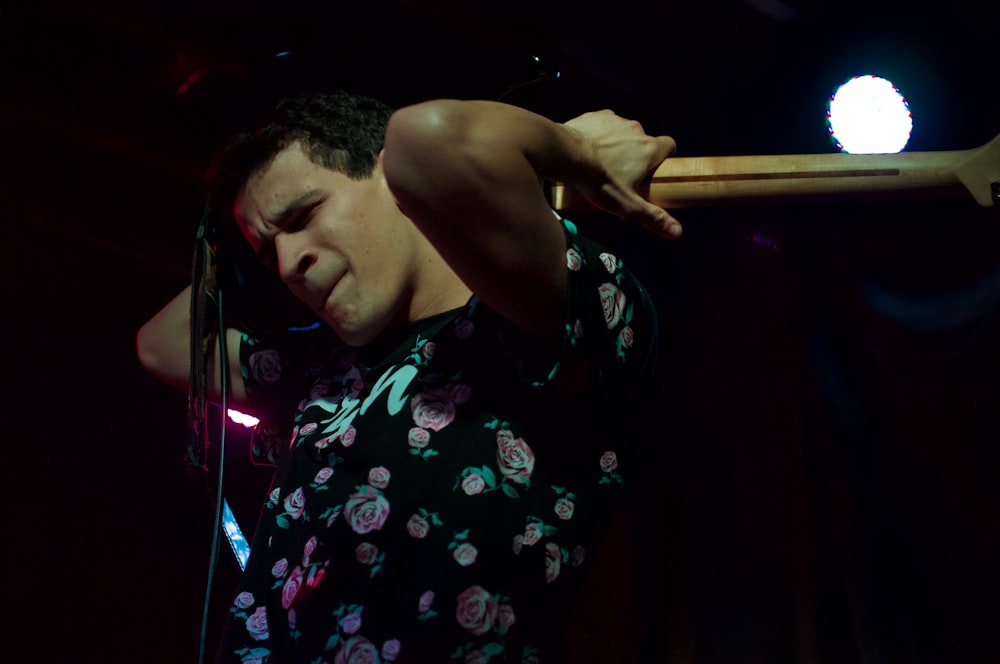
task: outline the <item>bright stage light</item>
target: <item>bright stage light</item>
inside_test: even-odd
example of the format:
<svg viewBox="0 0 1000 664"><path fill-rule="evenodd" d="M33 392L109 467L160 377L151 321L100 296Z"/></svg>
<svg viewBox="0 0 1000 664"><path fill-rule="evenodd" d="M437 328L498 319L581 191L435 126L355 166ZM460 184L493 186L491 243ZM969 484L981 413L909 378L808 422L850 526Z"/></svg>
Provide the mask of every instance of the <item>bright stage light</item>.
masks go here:
<svg viewBox="0 0 1000 664"><path fill-rule="evenodd" d="M828 111L828 128L839 148L845 152L859 154L892 153L900 152L909 140L912 128L912 117L906 100L897 88L888 80L871 75L856 76L842 85L831 95Z"/></svg>
<svg viewBox="0 0 1000 664"><path fill-rule="evenodd" d="M227 414L231 420L248 428L253 428L258 424L259 419L253 416L241 412L234 409L228 409Z"/></svg>

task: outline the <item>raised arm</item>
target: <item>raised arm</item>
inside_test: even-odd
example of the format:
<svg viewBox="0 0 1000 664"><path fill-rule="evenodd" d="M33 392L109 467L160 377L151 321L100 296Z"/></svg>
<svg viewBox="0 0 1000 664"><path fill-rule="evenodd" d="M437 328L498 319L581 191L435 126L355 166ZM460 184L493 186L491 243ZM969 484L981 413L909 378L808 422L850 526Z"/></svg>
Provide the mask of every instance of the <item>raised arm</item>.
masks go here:
<svg viewBox="0 0 1000 664"><path fill-rule="evenodd" d="M672 138L647 136L640 125L607 111L588 113L562 125L520 108L493 102L440 100L407 107L394 113L387 128L383 167L390 188L402 208L471 290L518 326L541 338L553 338L562 332L561 304L565 294L565 241L544 195L540 180L553 179L573 185L601 209L672 238L680 235L680 226L666 211L643 200L635 187L675 148Z"/></svg>
<svg viewBox="0 0 1000 664"><path fill-rule="evenodd" d="M152 374L167 383L186 391L189 387L190 355L190 285L169 302L139 329L136 339L137 354L141 365ZM230 329L227 333L227 341L230 393L228 401L234 407L245 405L246 395L239 363L240 332ZM210 398L218 400L221 396L217 343L213 348L209 363L209 374L211 378L209 385Z"/></svg>

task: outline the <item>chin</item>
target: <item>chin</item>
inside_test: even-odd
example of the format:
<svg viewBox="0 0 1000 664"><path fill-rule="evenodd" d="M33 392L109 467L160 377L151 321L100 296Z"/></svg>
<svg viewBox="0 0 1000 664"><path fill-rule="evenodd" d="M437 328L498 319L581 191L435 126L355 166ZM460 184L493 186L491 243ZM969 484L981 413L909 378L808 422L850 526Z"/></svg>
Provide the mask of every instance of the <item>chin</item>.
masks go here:
<svg viewBox="0 0 1000 664"><path fill-rule="evenodd" d="M365 309L359 312L356 308L339 308L335 310L327 309L322 318L337 334L342 341L351 347L363 347L374 341L388 329L400 325L406 326L406 321L397 320L394 316L395 312L375 309L371 310Z"/></svg>
<svg viewBox="0 0 1000 664"><path fill-rule="evenodd" d="M324 321L333 329L341 341L352 347L362 347L367 345L376 338L381 331L381 329L374 326L369 326L350 321L345 321L341 319L332 319L324 316Z"/></svg>

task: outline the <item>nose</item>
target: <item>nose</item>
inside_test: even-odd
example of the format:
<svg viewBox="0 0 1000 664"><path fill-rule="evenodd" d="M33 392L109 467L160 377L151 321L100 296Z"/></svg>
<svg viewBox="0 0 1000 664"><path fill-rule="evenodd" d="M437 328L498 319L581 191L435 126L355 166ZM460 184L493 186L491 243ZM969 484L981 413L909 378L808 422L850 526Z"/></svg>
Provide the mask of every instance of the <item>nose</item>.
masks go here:
<svg viewBox="0 0 1000 664"><path fill-rule="evenodd" d="M308 242L299 234L279 233L274 240L278 266L278 273L283 282L290 285L303 279L309 269L316 261L316 254Z"/></svg>

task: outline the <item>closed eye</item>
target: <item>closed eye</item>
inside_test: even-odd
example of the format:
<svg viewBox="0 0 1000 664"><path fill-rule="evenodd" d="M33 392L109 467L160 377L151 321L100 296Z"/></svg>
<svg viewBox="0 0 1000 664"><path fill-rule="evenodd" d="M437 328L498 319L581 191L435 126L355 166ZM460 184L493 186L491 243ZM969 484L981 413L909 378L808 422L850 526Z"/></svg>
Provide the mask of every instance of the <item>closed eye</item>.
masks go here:
<svg viewBox="0 0 1000 664"><path fill-rule="evenodd" d="M261 243L258 247L255 253L257 262L265 268L271 271L277 271L277 258L274 243L268 240Z"/></svg>
<svg viewBox="0 0 1000 664"><path fill-rule="evenodd" d="M300 208L286 218L281 220L280 227L283 231L293 233L303 229L311 219L313 210L317 207L317 203L306 207Z"/></svg>

